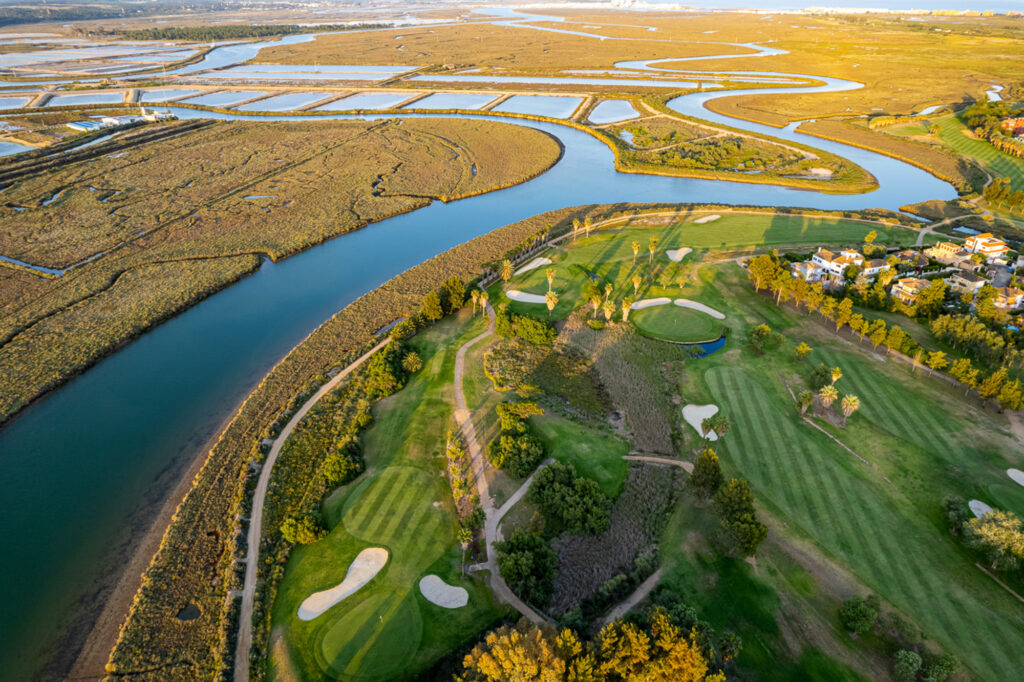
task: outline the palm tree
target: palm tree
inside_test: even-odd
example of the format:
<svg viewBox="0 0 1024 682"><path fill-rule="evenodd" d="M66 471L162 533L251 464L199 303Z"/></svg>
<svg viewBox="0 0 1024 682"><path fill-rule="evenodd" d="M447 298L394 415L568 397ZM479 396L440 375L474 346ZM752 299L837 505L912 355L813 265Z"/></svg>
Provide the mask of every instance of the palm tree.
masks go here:
<svg viewBox="0 0 1024 682"><path fill-rule="evenodd" d="M626 297L621 301L622 316L623 322L627 322L630 310L632 305L634 301L631 297Z"/></svg>
<svg viewBox="0 0 1024 682"><path fill-rule="evenodd" d="M638 295L638 291L643 282L643 278L638 273L632 278L632 282L634 287L634 295Z"/></svg>
<svg viewBox="0 0 1024 682"><path fill-rule="evenodd" d="M558 296L554 291L549 290L545 296L545 302L547 307L549 311L549 320L554 309L558 303Z"/></svg>
<svg viewBox="0 0 1024 682"><path fill-rule="evenodd" d="M510 259L503 259L501 266L501 277L507 286L508 281L512 278L514 271L513 265Z"/></svg>
<svg viewBox="0 0 1024 682"><path fill-rule="evenodd" d="M475 317L476 308L479 302L480 295L480 291L476 289L472 289L470 294L473 306L473 316Z"/></svg>
<svg viewBox="0 0 1024 682"><path fill-rule="evenodd" d="M580 220L578 218L574 219L572 224L573 230L573 243L576 239L581 226Z"/></svg>
<svg viewBox="0 0 1024 682"><path fill-rule="evenodd" d="M641 246L639 241L634 240L632 243L633 257L633 266L635 267L636 260L640 250Z"/></svg>
<svg viewBox="0 0 1024 682"><path fill-rule="evenodd" d="M831 379L833 384L842 378L843 374L840 367L834 367L831 371Z"/></svg>
<svg viewBox="0 0 1024 682"><path fill-rule="evenodd" d="M819 390L819 397L824 407L829 408L838 397L838 392L833 385L828 385Z"/></svg>
<svg viewBox="0 0 1024 682"><path fill-rule="evenodd" d="M649 255L649 264L653 263L653 256L655 252L657 246L659 242L659 238L655 236L650 239L648 247Z"/></svg>
<svg viewBox="0 0 1024 682"><path fill-rule="evenodd" d="M593 318L596 319L598 311L601 309L602 299L600 293L594 290L589 296L589 301L593 306Z"/></svg>
<svg viewBox="0 0 1024 682"><path fill-rule="evenodd" d="M479 303L481 307L482 312L486 311L489 295L487 291L479 291Z"/></svg>
<svg viewBox="0 0 1024 682"><path fill-rule="evenodd" d="M465 578L465 555L468 548L472 541L473 537L472 533L467 527L460 526L460 527L457 533L457 538L462 550L462 574Z"/></svg>
<svg viewBox="0 0 1024 682"><path fill-rule="evenodd" d="M614 302L606 300L603 305L602 308L603 313L607 321L610 323L615 312L616 307Z"/></svg>
<svg viewBox="0 0 1024 682"><path fill-rule="evenodd" d="M846 421L852 414L858 410L860 406L860 402L858 397L854 395L847 395L842 398L841 406L844 417L843 425L845 428Z"/></svg>
<svg viewBox="0 0 1024 682"><path fill-rule="evenodd" d="M592 228L592 222L589 217L584 220L584 226L585 234L589 239L590 232Z"/></svg>
<svg viewBox="0 0 1024 682"><path fill-rule="evenodd" d="M798 401L799 401L799 412L800 416L804 416L807 410L813 402L813 393L810 391L805 391L800 394Z"/></svg>
<svg viewBox="0 0 1024 682"><path fill-rule="evenodd" d="M613 286L610 282L605 284L604 291L604 300L607 301L613 289Z"/></svg>
<svg viewBox="0 0 1024 682"><path fill-rule="evenodd" d="M556 274L556 270L553 268L546 268L546 276L548 284L548 291L552 291L551 290Z"/></svg>

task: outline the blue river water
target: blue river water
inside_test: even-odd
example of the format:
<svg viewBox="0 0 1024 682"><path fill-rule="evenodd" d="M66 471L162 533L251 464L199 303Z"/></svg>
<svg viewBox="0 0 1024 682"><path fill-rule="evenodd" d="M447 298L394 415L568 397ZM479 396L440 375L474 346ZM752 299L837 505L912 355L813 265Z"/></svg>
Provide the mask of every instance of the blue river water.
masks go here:
<svg viewBox="0 0 1024 682"><path fill-rule="evenodd" d="M442 251L501 226L549 210L581 204L629 202L712 202L835 209L892 208L927 199L955 197L954 189L925 172L892 159L784 130L767 129L767 133L837 152L869 169L881 182L879 190L863 195L832 195L761 185L617 173L610 149L587 133L555 124L508 119L556 135L564 144L565 154L552 169L533 180L511 188L447 204L439 202L340 237L277 264L265 263L257 273L217 294L148 333L39 402L0 431L0 547L0 584L6 617L0 621L0 678L29 679L65 634L72 620L100 602L105 594L97 588L128 559L129 540L147 528L157 500L163 498L228 415L274 363L333 313L388 279ZM181 118L293 120L316 126L316 119L292 116L256 117L178 109ZM673 101L678 110L717 121L716 116L701 108L704 101L721 94L697 93ZM214 52L206 59L223 65L252 57L251 46L231 46L232 55L223 59ZM755 130L758 126L723 118L730 126ZM830 90L853 86L837 80L821 87ZM336 113L321 118L347 118Z"/></svg>

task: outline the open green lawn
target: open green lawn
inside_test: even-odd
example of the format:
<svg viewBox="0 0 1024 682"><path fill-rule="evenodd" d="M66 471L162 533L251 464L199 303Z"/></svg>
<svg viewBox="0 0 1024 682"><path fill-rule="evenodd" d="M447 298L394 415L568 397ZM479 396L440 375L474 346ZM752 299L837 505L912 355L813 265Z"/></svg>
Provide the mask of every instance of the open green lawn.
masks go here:
<svg viewBox="0 0 1024 682"><path fill-rule="evenodd" d="M628 471L628 462L621 458L629 453L629 446L625 441L557 415L547 414L530 418L536 434L544 443L548 456L560 462L573 465L579 474L598 482L605 494L613 498L617 497L625 481Z"/></svg>
<svg viewBox="0 0 1024 682"><path fill-rule="evenodd" d="M761 358L742 348L716 354L686 366L698 376L687 377L685 395L688 402L714 401L732 421L732 431L717 448L728 473L749 478L757 497L798 536L809 539L830 557L852 570L857 578L919 624L927 635L958 656L981 679L1011 679L1019 672L1019 652L1024 649L1024 612L1013 598L973 566L973 559L950 538L941 516L941 499L949 493L982 498L994 505L1024 512L1024 489L1014 491L1003 471L1024 459L1019 450L1004 434L1005 423L994 415L964 404L958 393L925 376L912 376L908 367L867 355L870 344L844 343L818 323L771 304L729 271L736 267L711 266L722 294L789 337L782 349ZM836 384L841 393L857 393L863 406L846 429L827 428L876 466L869 467L800 420L779 375L805 374L818 361L843 367L844 377ZM809 363L796 365L791 347L803 339L816 348Z"/></svg>
<svg viewBox="0 0 1024 682"><path fill-rule="evenodd" d="M301 679L390 680L410 676L474 637L503 613L481 581L460 578L461 552L454 538L457 523L439 458L451 412L450 388L455 351L467 339L479 333L483 323L480 318L468 326L449 319L410 341L426 362L423 369L396 395L380 403L374 410L376 422L363 438L368 470L362 477L329 497L323 509L331 531L323 541L295 549L286 568L272 615L275 639L282 630L286 647L275 646L271 664L275 672L286 677L289 670ZM390 553L388 565L364 588L310 622L299 621L295 615L299 604L312 593L334 586L343 579L349 563L364 547L386 547ZM431 604L418 591L419 578L434 572L451 584L463 585L470 593L469 606L451 611Z"/></svg>
<svg viewBox="0 0 1024 682"><path fill-rule="evenodd" d="M669 304L631 311L629 319L640 332L655 338L684 343L704 342L717 340L721 335L723 326L720 321L703 312Z"/></svg>
<svg viewBox="0 0 1024 682"><path fill-rule="evenodd" d="M875 225L834 218L792 216L777 214L723 213L718 221L702 224L692 222L708 214L698 214L666 227L629 227L595 232L588 238L581 237L573 243L571 237L559 247L543 254L552 260L556 276L551 288L559 295L559 302L553 312L554 319L564 319L574 308L588 304L582 299L588 284L611 282L614 288L612 296L617 302L627 295L634 296L633 276L639 274L644 280L635 298L649 298L661 296L692 298L713 306L711 302L687 294L686 288L674 283L667 287L659 286L656 274L667 268L672 271L684 270L707 251L749 249L758 246L821 245L860 245L867 233L875 229L879 243L912 244L917 235L913 230L897 227L885 229ZM511 278L507 288L542 295L547 291L546 267L541 267ZM543 304L512 302L511 307L514 312L537 315L546 312ZM669 260L666 250L690 247L697 253L686 256L680 265ZM490 289L492 305L506 301L499 283ZM658 237L659 243L653 257L647 252L651 237ZM632 244L635 240L640 243L640 254L634 259Z"/></svg>
<svg viewBox="0 0 1024 682"><path fill-rule="evenodd" d="M998 150L986 141L969 137L964 134L964 126L953 115L934 120L939 128L939 139L958 153L978 161L988 172L997 177L1009 178L1014 191L1024 190L1024 159L1013 157Z"/></svg>

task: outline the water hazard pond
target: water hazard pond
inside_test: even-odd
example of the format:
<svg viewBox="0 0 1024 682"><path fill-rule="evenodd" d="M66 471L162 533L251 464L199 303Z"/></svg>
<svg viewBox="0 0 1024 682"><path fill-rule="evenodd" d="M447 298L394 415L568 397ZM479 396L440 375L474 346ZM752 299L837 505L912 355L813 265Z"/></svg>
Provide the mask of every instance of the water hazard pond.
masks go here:
<svg viewBox="0 0 1024 682"><path fill-rule="evenodd" d="M391 277L455 245L504 225L542 212L577 204L628 202L712 202L845 209L898 206L927 199L954 197L952 188L920 170L866 151L827 145L873 172L882 188L868 195L828 195L769 186L617 173L611 150L590 135L561 125L512 120L556 135L566 148L563 158L550 171L523 185L447 204L439 203L350 233L276 264L265 264L257 273L156 328L34 406L0 432L0 512L5 520L0 526L0 580L7 617L0 621L0 666L11 679L27 679L68 628L69 619L91 605L97 582L124 565L128 537L145 529L157 500L176 482L210 436L272 364L334 312ZM176 113L185 118L247 119L244 114L217 114L181 108ZM251 117L254 120L300 120L316 125L310 117ZM822 141L800 136L801 141L824 148Z"/></svg>

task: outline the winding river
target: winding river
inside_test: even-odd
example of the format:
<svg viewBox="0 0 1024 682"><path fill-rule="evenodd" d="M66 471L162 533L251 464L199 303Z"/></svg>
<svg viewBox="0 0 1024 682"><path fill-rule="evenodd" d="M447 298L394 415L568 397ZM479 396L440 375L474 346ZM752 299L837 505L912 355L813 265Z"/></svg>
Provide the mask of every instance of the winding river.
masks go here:
<svg viewBox="0 0 1024 682"><path fill-rule="evenodd" d="M557 135L566 149L563 158L545 174L522 185L447 204L438 203L337 238L277 264L265 263L258 272L161 325L29 409L0 432L0 547L0 580L6 617L0 620L0 668L7 679L30 679L65 636L70 626L103 599L110 578L127 560L132 540L149 527L157 507L216 430L272 364L334 312L391 277L455 245L509 223L549 210L580 204L627 202L709 202L798 206L827 209L892 208L927 199L955 197L953 188L919 169L867 151L720 116L702 107L711 98L745 92L686 94L670 104L682 113L807 144L850 158L879 179L880 189L865 195L829 195L770 186L617 173L611 151L594 137L564 125L506 119ZM222 66L252 58L254 45L214 49L201 64ZM342 117L255 117L180 109L180 117L315 121ZM815 88L781 88L756 92L834 91L858 87L855 83L833 79ZM650 70L658 68L643 61L628 68ZM282 42L311 39L301 35Z"/></svg>

